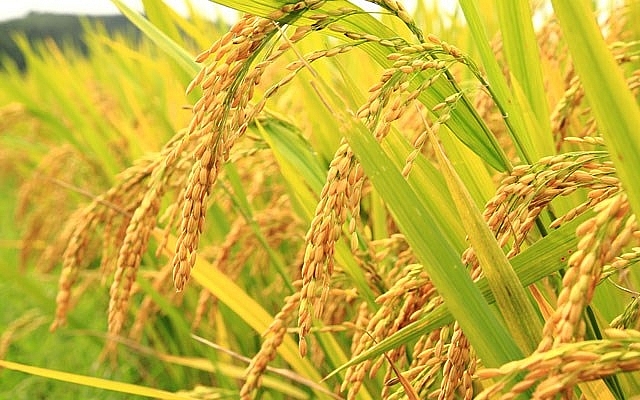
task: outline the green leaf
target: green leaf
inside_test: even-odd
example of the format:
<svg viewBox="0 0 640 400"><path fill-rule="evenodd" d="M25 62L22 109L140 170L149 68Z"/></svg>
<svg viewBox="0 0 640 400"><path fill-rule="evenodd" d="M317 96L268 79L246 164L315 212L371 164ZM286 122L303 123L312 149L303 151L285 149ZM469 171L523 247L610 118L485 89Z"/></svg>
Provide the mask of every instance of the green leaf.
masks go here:
<svg viewBox="0 0 640 400"><path fill-rule="evenodd" d="M135 25L150 39L161 49L173 58L184 70L192 76L196 75L200 69L198 65L194 60L194 56L190 54L182 47L174 41L167 35L143 16L132 9L120 0L112 0L115 6Z"/></svg>
<svg viewBox="0 0 640 400"><path fill-rule="evenodd" d="M620 179L629 199L632 209L636 215L640 215L640 163L640 110L636 99L627 86L623 73L609 51L596 22L594 12L589 6L589 2L553 0L552 3L574 62L576 71L583 85L586 96L594 112L598 127L604 138Z"/></svg>
<svg viewBox="0 0 640 400"><path fill-rule="evenodd" d="M497 0L497 9L501 27L504 54L511 74L511 80L521 87L524 97L518 101L522 104L528 103L541 130L529 132L534 137L533 144L539 147L535 155L539 157L554 154L554 145L551 133L549 109L543 79L543 75L538 44L534 30L530 3L521 1Z"/></svg>
<svg viewBox="0 0 640 400"><path fill-rule="evenodd" d="M465 222L465 228L484 275L488 282L500 311L505 320L507 328L525 354L530 354L534 352L541 338L542 326L539 316L533 308L511 265L490 230L473 200L437 141L435 135L431 132L430 139L461 220Z"/></svg>
<svg viewBox="0 0 640 400"><path fill-rule="evenodd" d="M553 149L548 135L533 135L532 132L540 132L539 124L531 111L531 107L527 101L522 102L526 97L518 97L511 92L494 53L490 45L488 36L479 11L478 4L473 0L461 0L460 4L462 8L481 58L483 67L486 71L488 83L488 89L501 112L520 158L528 164L550 153ZM517 81L518 76L514 75ZM514 43L514 47L519 44Z"/></svg>
<svg viewBox="0 0 640 400"><path fill-rule="evenodd" d="M22 372L29 374L71 383L123 393L160 399L173 400L184 400L195 399L187 395L173 393L149 387L114 381L109 379L103 379L90 376L76 374L26 365L4 360L0 360L0 367Z"/></svg>
<svg viewBox="0 0 640 400"><path fill-rule="evenodd" d="M393 214L394 218L421 262L424 266L437 289L467 337L483 360L488 365L498 366L522 356L521 352L507 332L503 324L491 311L479 291L472 282L468 272L460 262L459 255L450 242L446 241L446 228L430 210L423 207L416 194L402 177L398 170L389 166L393 165L380 146L363 126L358 124L345 125L348 140L368 176Z"/></svg>
<svg viewBox="0 0 640 400"><path fill-rule="evenodd" d="M176 17L176 12L163 2L150 0L142 0L144 14L148 20L174 42L179 43L182 39L181 34L172 20Z"/></svg>

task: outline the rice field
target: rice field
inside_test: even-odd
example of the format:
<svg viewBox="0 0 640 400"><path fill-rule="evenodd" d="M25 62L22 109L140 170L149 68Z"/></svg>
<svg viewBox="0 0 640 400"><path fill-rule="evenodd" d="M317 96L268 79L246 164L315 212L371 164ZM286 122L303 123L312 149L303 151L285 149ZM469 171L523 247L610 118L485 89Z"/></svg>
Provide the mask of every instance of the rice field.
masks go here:
<svg viewBox="0 0 640 400"><path fill-rule="evenodd" d="M114 0L119 9L145 34L142 40L107 34L102 27L85 24L88 58L48 41L32 47L23 36L16 38L27 60L27 74L12 66L0 73L0 182L3 191L1 235L0 398L327 399L631 399L640 394L639 274L634 271L640 255L640 231L634 210L640 210L640 109L638 105L640 82L640 2L612 2L595 10L589 1L514 2L460 0L454 15L427 1L409 11L401 1L372 0L378 9L366 12L348 1L216 1L242 12L231 26L209 21L194 13L187 19L160 2L144 1L146 18Z"/></svg>

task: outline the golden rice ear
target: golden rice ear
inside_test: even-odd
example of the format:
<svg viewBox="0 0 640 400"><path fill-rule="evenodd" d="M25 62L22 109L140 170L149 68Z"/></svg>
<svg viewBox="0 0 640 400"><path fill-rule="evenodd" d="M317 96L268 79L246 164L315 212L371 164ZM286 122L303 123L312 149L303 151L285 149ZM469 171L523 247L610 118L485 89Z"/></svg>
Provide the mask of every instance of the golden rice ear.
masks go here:
<svg viewBox="0 0 640 400"><path fill-rule="evenodd" d="M119 334L122 328L128 308L128 303L143 255L146 251L150 236L156 225L157 215L160 209L161 198L164 192L162 186L154 185L146 193L139 206L135 211L127 227L126 233L118 254L113 282L109 290L110 297L108 315L108 332L115 336Z"/></svg>
<svg viewBox="0 0 640 400"><path fill-rule="evenodd" d="M66 317L71 305L71 290L76 280L79 270L84 263L84 257L92 230L97 220L83 211L79 213L77 223L63 257L63 266L58 285L58 293L56 297L56 307L55 318L49 329L53 331L66 323Z"/></svg>
<svg viewBox="0 0 640 400"><path fill-rule="evenodd" d="M631 349L636 347L640 341L639 331L630 330L608 329L605 333L605 338L597 341L580 341L573 343L563 343L550 350L535 352L526 358L512 362L499 368L482 368L477 371L474 378L480 381L490 379L494 381L474 398L483 400L490 399L502 394L508 398L513 398L530 392L533 398L551 398L573 392L575 386L582 382L594 381L610 375L610 371L624 371L637 370L640 366L640 355ZM517 375L525 375L522 379L508 390L504 390L509 380Z"/></svg>
<svg viewBox="0 0 640 400"><path fill-rule="evenodd" d="M473 387L471 378L475 372L476 360L470 345L459 325L456 323L453 328L453 333L450 342L443 368L443 379L438 390L434 391L433 395L438 394L438 398L445 399L454 398L456 393L460 393L465 398L469 398L473 396Z"/></svg>
<svg viewBox="0 0 640 400"><path fill-rule="evenodd" d="M381 294L375 301L381 306L378 311L373 313L367 312L366 303L360 305L358 317L355 324L356 328L352 344L352 356L357 356L385 338L392 335L418 317L422 311L431 309L442 301L421 265L417 264L404 266L387 291ZM381 356L374 359L363 362L347 369L341 390L348 390L350 398L356 395L367 376L374 376L385 363L386 358ZM388 354L389 360L403 366L406 361L402 353L394 351ZM421 387L424 382L419 375L410 375L406 378ZM413 360L410 368L414 371L422 366L423 358ZM391 367L386 374L393 373Z"/></svg>
<svg viewBox="0 0 640 400"><path fill-rule="evenodd" d="M287 329L289 325L295 318L294 314L299 305L300 299L300 291L294 294L285 298L285 303L280 311L275 317L268 329L263 335L265 339L262 344L259 352L252 359L247 369L245 382L240 391L240 399L247 400L254 398L256 392L259 387L262 376L266 370L268 365L276 356L278 348L282 342L284 337L287 333Z"/></svg>
<svg viewBox="0 0 640 400"><path fill-rule="evenodd" d="M580 225L576 230L576 234L580 239L577 250L571 256L567 262L568 268L563 278L562 289L558 297L555 313L548 319L543 331L544 337L537 351L546 351L565 343L582 340L584 336L584 323L581 318L585 308L591 301L596 286L599 282L603 266L612 260L631 239L633 231L637 230L635 217L629 218L629 205L625 194L621 193L611 198L606 200L594 207L597 214ZM610 238L615 236L616 240Z"/></svg>
<svg viewBox="0 0 640 400"><path fill-rule="evenodd" d="M245 111L251 96L253 86L259 79L260 69L257 75L251 75L246 79L238 73L252 58L262 42L275 27L271 21L247 15L231 28L232 36L226 35L207 52L197 58L202 62L214 57L213 64L204 68L189 87L200 85L203 90L203 95L193 108L193 116L186 137L193 135L204 138L194 153L196 159L188 179L182 203L181 225L173 261L173 279L176 290L182 291L189 279L190 272L195 262L200 236L204 227L208 198L222 166L227 160L228 155L237 138L243 134L250 117ZM232 87L240 81L239 87Z"/></svg>
<svg viewBox="0 0 640 400"><path fill-rule="evenodd" d="M348 182L351 171L357 164L347 142L343 139L330 165L327 180L323 188L319 202L316 207L315 215L306 236L305 253L302 268L302 279L301 298L298 321L300 340L302 344L311 327L313 315L321 315L326 294L328 290L329 280L333 272L335 246L341 234L341 228L347 217L347 210L354 204L359 202L362 180L355 182L355 186L349 186ZM318 301L316 290L317 281L321 282L323 294ZM301 354L306 353L305 346L301 344Z"/></svg>

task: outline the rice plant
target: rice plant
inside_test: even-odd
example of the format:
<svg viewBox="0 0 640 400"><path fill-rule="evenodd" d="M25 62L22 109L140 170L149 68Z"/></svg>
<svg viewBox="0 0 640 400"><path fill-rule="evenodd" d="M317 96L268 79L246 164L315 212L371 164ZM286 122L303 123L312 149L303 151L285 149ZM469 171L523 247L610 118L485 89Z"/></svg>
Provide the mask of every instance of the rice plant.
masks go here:
<svg viewBox="0 0 640 400"><path fill-rule="evenodd" d="M368 1L377 8L366 11L348 1L216 1L246 13L209 44L205 21L180 17L160 2L144 2L148 19L113 1L149 38L139 48L95 34L90 61L68 59L49 47L24 78L10 72L11 89L2 112L21 116L1 128L17 138L25 121L56 131L55 139L19 157L10 152L33 176L21 186L17 210L25 225L21 258L26 266L37 264L43 274L60 269L51 327L54 336L65 330L84 298L102 296L108 304L94 311L106 327L100 359L119 366L134 350L165 366L162 385L150 377L134 388L121 382L85 380L85 385L160 398L344 398L349 399L630 398L640 392L637 371L640 367L636 263L640 254L640 231L633 210L640 210L640 146L638 2L622 2L596 11L587 1L518 2L461 0L453 17L441 15L438 6L420 3L412 14L398 1ZM78 383L62 373L0 360L0 366ZM48 83L53 88L49 102L32 95ZM68 76L64 84L46 73L55 65ZM105 68L109 59L121 65Z"/></svg>

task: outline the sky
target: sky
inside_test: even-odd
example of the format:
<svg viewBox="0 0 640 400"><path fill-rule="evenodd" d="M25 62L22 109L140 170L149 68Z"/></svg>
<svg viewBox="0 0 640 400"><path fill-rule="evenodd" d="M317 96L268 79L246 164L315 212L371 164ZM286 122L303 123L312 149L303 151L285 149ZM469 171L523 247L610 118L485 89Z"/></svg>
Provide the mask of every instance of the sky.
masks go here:
<svg viewBox="0 0 640 400"><path fill-rule="evenodd" d="M23 17L31 11L61 13L102 15L107 14L119 14L118 9L108 0L0 0L0 21ZM204 15L212 19L221 14L227 19L231 21L237 18L237 12L215 4L208 0L189 0L192 5ZM182 14L186 14L185 0L162 0ZM441 7L451 13L457 3L450 0L427 0L432 2L439 1ZM122 0L127 4L138 10L142 9L140 0ZM417 0L403 0L402 4L410 10L414 9ZM372 5L363 0L351 0L365 9ZM619 3L621 0L598 0L601 7L608 3Z"/></svg>
<svg viewBox="0 0 640 400"><path fill-rule="evenodd" d="M118 9L112 4L110 0L57 0L53 1L49 0L0 0L0 20L5 20L23 17L31 11L44 12L81 14L102 15L109 14L119 14ZM234 15L234 12L214 4L207 0L190 0L191 3L205 15L213 17L220 12L224 14ZM165 2L181 13L185 13L186 9L184 1L178 0L165 0ZM136 9L141 10L141 1L133 0L124 0L124 2Z"/></svg>
<svg viewBox="0 0 640 400"><path fill-rule="evenodd" d="M31 11L61 13L88 14L94 15L115 14L119 13L117 8L108 0L0 0L0 21L23 17ZM200 11L203 15L213 18L221 13L227 18L232 19L237 15L234 11L225 8L214 4L208 0L190 0L191 4ZM182 14L186 13L186 9L184 0L163 0ZM141 10L141 1L137 0L124 0L124 2L136 9ZM415 1L408 0L403 2L409 8ZM365 2L361 0L355 2L362 6Z"/></svg>

